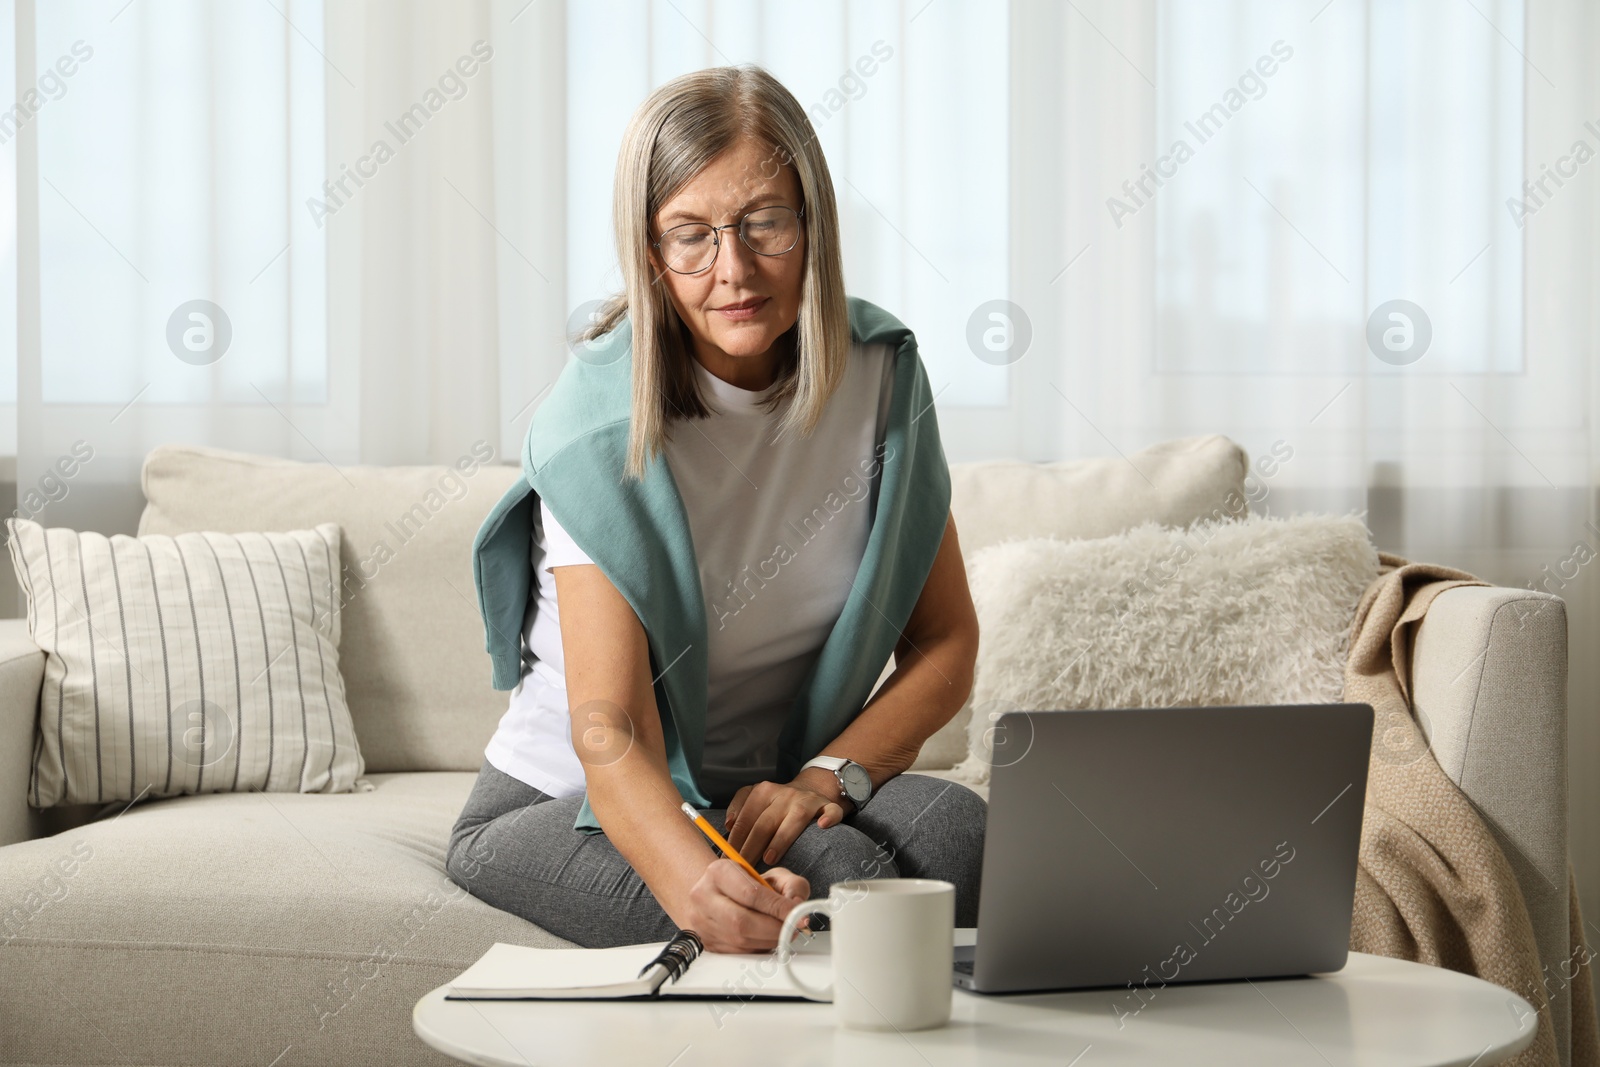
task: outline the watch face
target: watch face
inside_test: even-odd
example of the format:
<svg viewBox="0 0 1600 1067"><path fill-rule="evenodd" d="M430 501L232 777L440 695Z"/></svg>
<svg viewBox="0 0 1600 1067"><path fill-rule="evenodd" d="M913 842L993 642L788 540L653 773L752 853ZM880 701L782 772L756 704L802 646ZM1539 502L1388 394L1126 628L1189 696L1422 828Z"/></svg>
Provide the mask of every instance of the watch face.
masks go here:
<svg viewBox="0 0 1600 1067"><path fill-rule="evenodd" d="M842 767L838 772L842 780L845 791L852 801L858 805L867 799L871 792L871 781L868 772L858 764L851 762Z"/></svg>

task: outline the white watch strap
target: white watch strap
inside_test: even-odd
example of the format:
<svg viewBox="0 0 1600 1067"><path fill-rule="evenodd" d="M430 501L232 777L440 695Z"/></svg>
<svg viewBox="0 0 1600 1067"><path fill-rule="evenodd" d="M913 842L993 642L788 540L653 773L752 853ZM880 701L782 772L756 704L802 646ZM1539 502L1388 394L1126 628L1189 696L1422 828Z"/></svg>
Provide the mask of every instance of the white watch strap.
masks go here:
<svg viewBox="0 0 1600 1067"><path fill-rule="evenodd" d="M846 758L833 756L817 756L803 765L802 769L813 767L820 767L835 772L842 768L848 761Z"/></svg>

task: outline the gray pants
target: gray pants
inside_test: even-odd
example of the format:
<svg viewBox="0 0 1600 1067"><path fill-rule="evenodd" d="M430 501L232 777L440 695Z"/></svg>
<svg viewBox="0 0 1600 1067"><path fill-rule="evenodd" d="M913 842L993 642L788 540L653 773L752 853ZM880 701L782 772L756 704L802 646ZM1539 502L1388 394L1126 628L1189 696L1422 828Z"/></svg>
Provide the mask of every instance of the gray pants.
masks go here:
<svg viewBox="0 0 1600 1067"><path fill-rule="evenodd" d="M485 763L452 832L447 850L447 870L452 881L493 906L516 915L581 946L597 948L668 940L677 929L642 879L605 834L585 834L572 829L583 797L553 798ZM885 782L862 810L825 829L809 824L778 863L809 880L812 898L825 897L834 881L864 878L923 877L947 880L956 886L956 926L976 926L987 805L981 797L961 784L909 772ZM725 831L725 808L703 812L720 833Z"/></svg>

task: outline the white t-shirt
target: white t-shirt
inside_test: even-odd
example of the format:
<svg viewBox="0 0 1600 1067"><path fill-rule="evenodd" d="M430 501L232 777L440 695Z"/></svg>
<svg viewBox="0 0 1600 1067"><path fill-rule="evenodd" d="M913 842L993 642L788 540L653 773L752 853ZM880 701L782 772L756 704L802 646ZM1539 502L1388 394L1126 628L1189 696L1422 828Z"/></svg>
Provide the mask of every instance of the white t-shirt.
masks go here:
<svg viewBox="0 0 1600 1067"><path fill-rule="evenodd" d="M715 806L724 806L739 787L775 776L778 736L802 682L846 603L865 551L878 475L870 477L884 434L893 381L893 351L887 344L853 346L847 375L811 436L768 443L785 406L769 415L758 406L764 392L736 388L694 363L711 417L672 423L664 453L684 503L700 574L708 633L708 702L701 782ZM554 797L583 793L584 772L572 745L553 567L592 562L561 528L541 499L534 544L544 549L523 630L528 665L484 754L495 768Z"/></svg>

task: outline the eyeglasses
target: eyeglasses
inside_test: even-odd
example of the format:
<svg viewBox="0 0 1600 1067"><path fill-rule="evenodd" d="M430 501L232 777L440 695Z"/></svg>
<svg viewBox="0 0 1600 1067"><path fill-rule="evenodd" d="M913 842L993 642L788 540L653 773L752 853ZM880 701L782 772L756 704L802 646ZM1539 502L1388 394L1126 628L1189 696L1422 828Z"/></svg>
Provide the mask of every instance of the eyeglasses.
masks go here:
<svg viewBox="0 0 1600 1067"><path fill-rule="evenodd" d="M701 273L712 265L720 251L720 231L737 227L741 242L754 253L765 256L776 256L791 251L798 241L804 204L798 212L786 206L774 205L749 212L737 222L714 227L706 223L688 223L668 229L655 244L668 268L679 274Z"/></svg>

